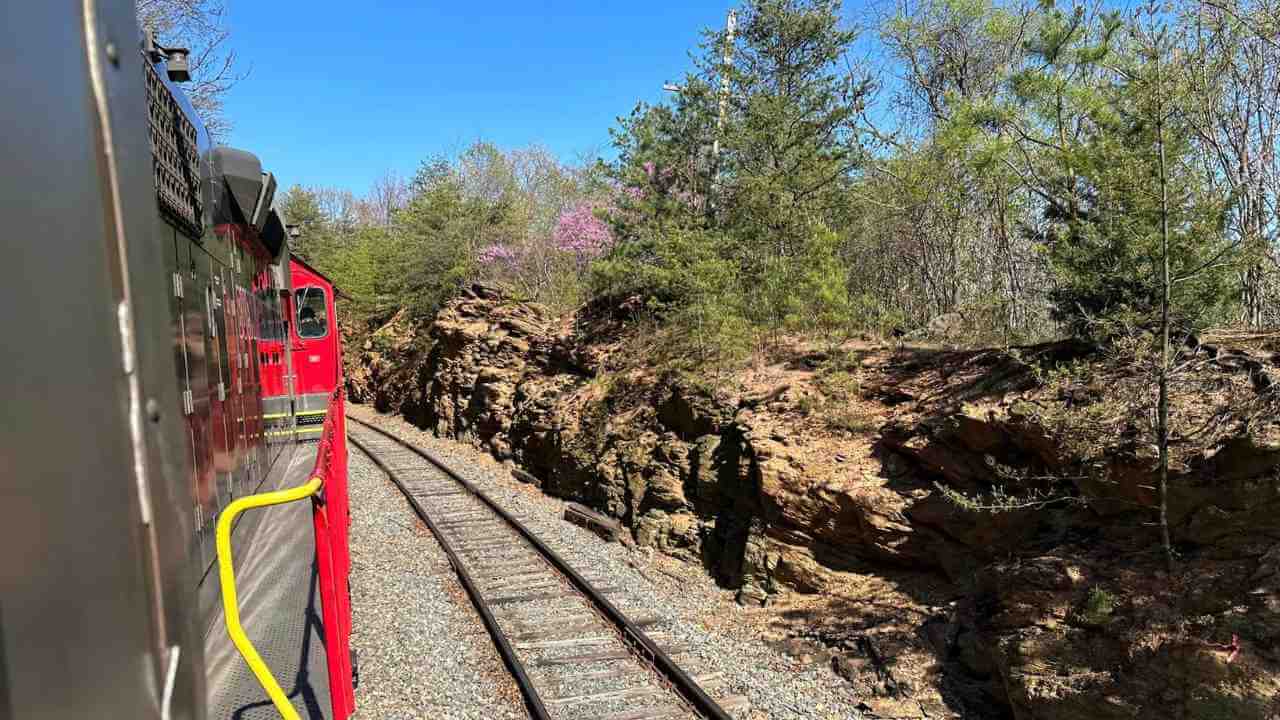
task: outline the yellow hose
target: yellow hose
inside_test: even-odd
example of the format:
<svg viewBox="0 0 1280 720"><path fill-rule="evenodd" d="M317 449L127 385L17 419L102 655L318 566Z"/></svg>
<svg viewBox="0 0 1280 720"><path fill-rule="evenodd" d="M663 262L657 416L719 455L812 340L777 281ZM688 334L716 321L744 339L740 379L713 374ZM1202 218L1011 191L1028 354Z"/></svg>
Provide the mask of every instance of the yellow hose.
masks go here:
<svg viewBox="0 0 1280 720"><path fill-rule="evenodd" d="M315 495L322 486L322 478L314 477L304 485L288 489L249 496L234 501L225 508L218 519L216 530L216 549L219 565L219 572L226 627L231 640L254 674L281 716L285 720L300 720L299 716L244 631L240 621L231 546L231 531L235 518L246 510L296 501Z"/></svg>

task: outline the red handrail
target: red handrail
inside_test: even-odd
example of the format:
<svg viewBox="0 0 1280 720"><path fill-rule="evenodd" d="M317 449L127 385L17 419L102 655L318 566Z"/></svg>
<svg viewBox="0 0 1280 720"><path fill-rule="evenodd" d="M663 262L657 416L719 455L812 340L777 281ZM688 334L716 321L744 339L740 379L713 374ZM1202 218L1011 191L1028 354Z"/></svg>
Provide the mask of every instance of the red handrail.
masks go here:
<svg viewBox="0 0 1280 720"><path fill-rule="evenodd" d="M346 434L343 391L340 386L330 397L313 475L323 479L323 490L314 503L313 516L326 655L333 716L334 720L346 720L355 709L352 660L350 648L351 615L349 581L350 559L348 542L350 518L348 491Z"/></svg>

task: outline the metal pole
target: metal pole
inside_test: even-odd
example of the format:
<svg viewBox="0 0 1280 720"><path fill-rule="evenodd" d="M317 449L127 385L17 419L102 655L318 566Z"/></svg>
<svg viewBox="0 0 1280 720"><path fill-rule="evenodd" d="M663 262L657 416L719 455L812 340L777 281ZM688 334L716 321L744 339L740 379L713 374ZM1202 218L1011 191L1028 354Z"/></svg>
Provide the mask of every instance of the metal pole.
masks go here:
<svg viewBox="0 0 1280 720"><path fill-rule="evenodd" d="M721 170L721 139L725 128L730 90L730 69L732 65L736 28L736 10L729 10L726 21L726 37L723 51L720 75L719 109L716 134L713 143L712 169L708 203L709 218L714 218L717 212Z"/></svg>
<svg viewBox="0 0 1280 720"><path fill-rule="evenodd" d="M719 113L717 129L717 133L713 143L713 154L716 160L717 172L721 143L721 138L726 120L727 110L727 105L730 89L729 69L732 65L736 28L736 10L730 10L727 15L726 26L726 39L722 56L721 83L719 103Z"/></svg>

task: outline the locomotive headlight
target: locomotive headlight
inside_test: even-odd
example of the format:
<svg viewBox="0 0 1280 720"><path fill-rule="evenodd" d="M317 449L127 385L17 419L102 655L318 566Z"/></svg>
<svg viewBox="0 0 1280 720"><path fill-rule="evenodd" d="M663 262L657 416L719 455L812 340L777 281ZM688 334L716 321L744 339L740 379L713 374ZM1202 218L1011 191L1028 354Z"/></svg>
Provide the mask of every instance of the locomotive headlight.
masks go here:
<svg viewBox="0 0 1280 720"><path fill-rule="evenodd" d="M168 79L172 82L186 82L191 80L189 56L190 52L188 48L168 48L163 46L156 41L154 32L150 29L146 29L143 43L143 49L146 56L154 63L165 60Z"/></svg>
<svg viewBox="0 0 1280 720"><path fill-rule="evenodd" d="M190 81L189 49L185 48L165 48L167 77L174 82L186 82Z"/></svg>

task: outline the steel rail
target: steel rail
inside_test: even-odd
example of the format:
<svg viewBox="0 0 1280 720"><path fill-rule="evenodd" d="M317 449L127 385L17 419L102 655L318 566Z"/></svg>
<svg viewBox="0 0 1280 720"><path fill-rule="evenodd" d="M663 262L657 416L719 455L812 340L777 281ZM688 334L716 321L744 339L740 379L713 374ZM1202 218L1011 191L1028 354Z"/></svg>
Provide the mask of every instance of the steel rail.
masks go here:
<svg viewBox="0 0 1280 720"><path fill-rule="evenodd" d="M643 659L650 664L690 708L707 720L732 720L731 716L713 699L649 637L560 556L531 531L471 482L460 475L447 464L429 452L392 433L347 414L349 419L395 442L418 455L462 486L508 524L574 586L580 592L592 602L603 617L619 631L624 639L628 638L649 656ZM482 616L489 611L487 604L480 595L469 591L477 608L485 607ZM430 525L416 500L411 499L416 511ZM510 647L503 635L501 640L494 636L500 647ZM444 545L443 536L433 526L432 530ZM359 442L351 438L368 456L373 457ZM406 495L410 496L405 486L393 479ZM386 466L375 460L376 464L390 474ZM460 563L455 562L455 568L459 568ZM537 697L530 684L530 691Z"/></svg>
<svg viewBox="0 0 1280 720"><path fill-rule="evenodd" d="M492 611L449 538L436 524L399 475L360 440L349 434L348 439L388 475L408 501L416 514L428 527L442 547L487 630L498 649L504 663L515 678L517 685L534 720L551 720L550 714ZM348 419L360 421L348 415Z"/></svg>

